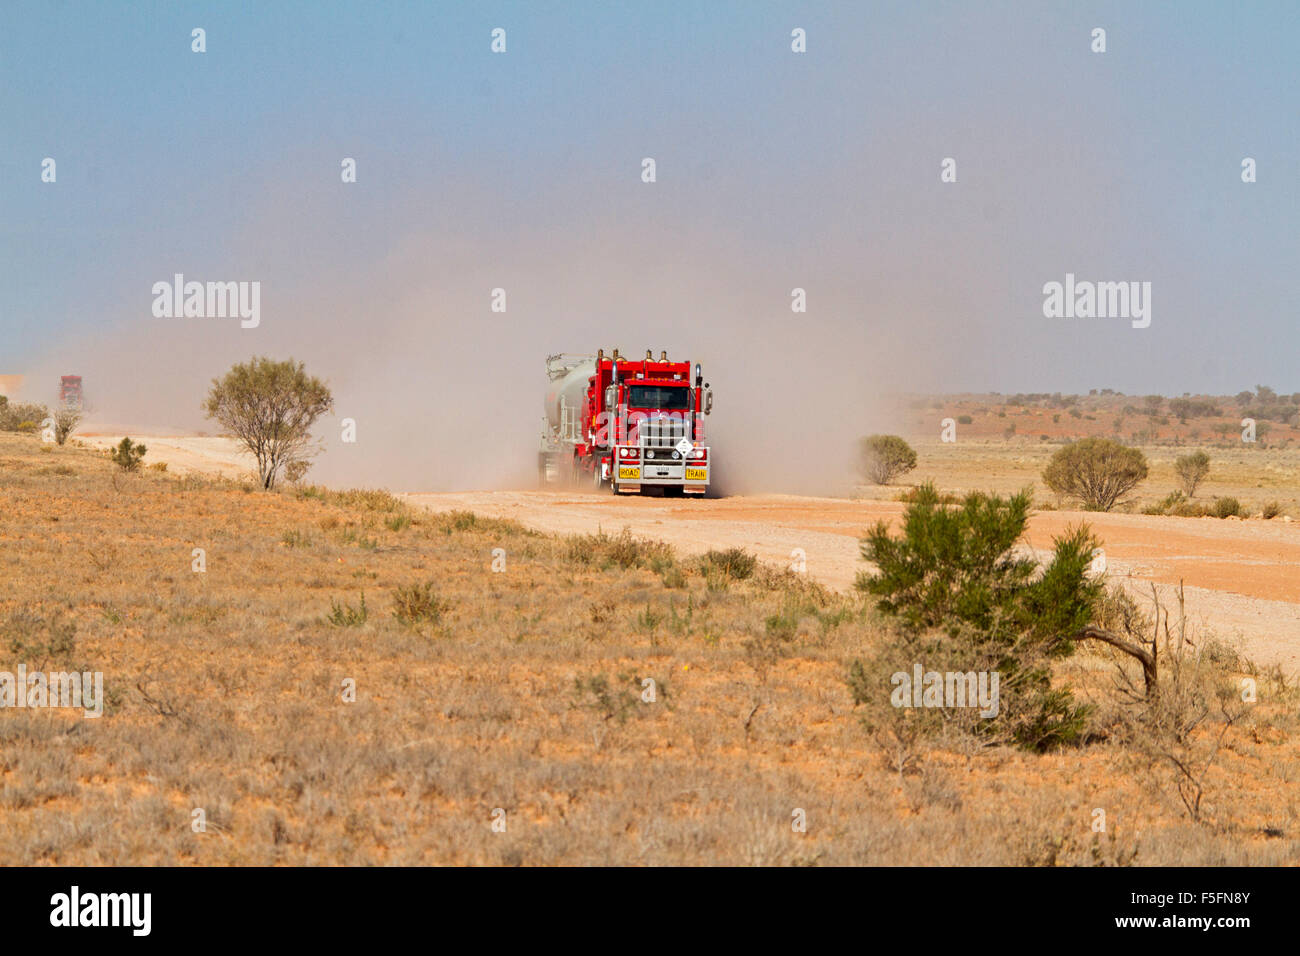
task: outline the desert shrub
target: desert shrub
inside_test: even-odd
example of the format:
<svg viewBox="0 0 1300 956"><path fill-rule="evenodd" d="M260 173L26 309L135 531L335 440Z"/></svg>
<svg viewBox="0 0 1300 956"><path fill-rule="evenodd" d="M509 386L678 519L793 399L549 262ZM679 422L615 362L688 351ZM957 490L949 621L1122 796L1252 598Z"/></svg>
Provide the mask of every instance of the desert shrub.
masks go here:
<svg viewBox="0 0 1300 956"><path fill-rule="evenodd" d="M203 407L208 417L215 419L250 451L256 460L261 487L268 490L274 487L281 471L291 462L306 460L312 455L311 428L320 416L333 408L333 398L323 382L306 374L302 363L259 357L232 367L222 379L214 380Z"/></svg>
<svg viewBox="0 0 1300 956"><path fill-rule="evenodd" d="M1053 492L1079 498L1088 510L1109 511L1141 481L1147 477L1148 467L1142 452L1109 439L1090 437L1063 447L1054 453L1043 475L1045 482Z"/></svg>
<svg viewBox="0 0 1300 956"><path fill-rule="evenodd" d="M39 423L50 417L46 405L31 403L13 403L6 401L0 408L0 430L8 431L29 432L35 431Z"/></svg>
<svg viewBox="0 0 1300 956"><path fill-rule="evenodd" d="M572 707L593 711L604 720L622 724L633 715L646 715L654 712L652 706L644 698L646 688L643 679L632 673L622 672L612 681L603 674L575 678L572 693ZM668 688L666 681L655 678L655 702L667 702Z"/></svg>
<svg viewBox="0 0 1300 956"><path fill-rule="evenodd" d="M637 539L626 526L618 535L609 535L603 532L592 534L571 536L566 540L565 553L568 560L581 564L594 564L600 567L617 566L621 568L647 567L660 574L674 563L675 556L671 546L659 541Z"/></svg>
<svg viewBox="0 0 1300 956"><path fill-rule="evenodd" d="M138 471L142 461L147 451L146 445L135 443L128 437L124 437L118 445L110 451L110 459L124 471Z"/></svg>
<svg viewBox="0 0 1300 956"><path fill-rule="evenodd" d="M1194 498L1198 486L1208 475L1210 464L1209 456L1203 451L1198 451L1190 454L1178 457L1175 462L1175 471L1186 495Z"/></svg>
<svg viewBox="0 0 1300 956"><path fill-rule="evenodd" d="M447 533L455 531L466 531L478 528L481 519L474 512L459 510L454 510L449 512L442 513L436 516L435 523Z"/></svg>
<svg viewBox="0 0 1300 956"><path fill-rule="evenodd" d="M1221 519L1234 516L1240 516L1241 512L1241 507L1240 503L1236 498L1230 497L1222 497L1215 500L1211 512L1213 516Z"/></svg>
<svg viewBox="0 0 1300 956"><path fill-rule="evenodd" d="M824 607L832 603L832 596L825 586L805 573L797 572L786 567L780 567L756 563L750 580L758 588L796 598L813 607Z"/></svg>
<svg viewBox="0 0 1300 956"><path fill-rule="evenodd" d="M313 542L310 536L303 532L297 529L292 529L283 533L281 537L281 543L290 548L302 548L311 547Z"/></svg>
<svg viewBox="0 0 1300 956"><path fill-rule="evenodd" d="M680 567L674 564L670 566L661 572L661 580L664 587L668 589L682 589L688 587L688 582L684 572Z"/></svg>
<svg viewBox="0 0 1300 956"><path fill-rule="evenodd" d="M894 479L914 469L917 463L917 454L903 438L893 435L872 435L862 439L859 446L860 466L863 475L874 484L887 485Z"/></svg>
<svg viewBox="0 0 1300 956"><path fill-rule="evenodd" d="M705 573L713 572L718 573L731 580L745 580L753 575L757 562L756 557L741 548L731 548L723 550L710 549L701 559Z"/></svg>
<svg viewBox="0 0 1300 956"><path fill-rule="evenodd" d="M1169 411L1184 424L1188 418L1207 417L1221 417L1223 413L1222 408L1215 406L1211 401L1183 398L1179 397L1169 400Z"/></svg>
<svg viewBox="0 0 1300 956"><path fill-rule="evenodd" d="M349 605L331 599L331 612L325 619L328 624L335 627L358 627L364 624L368 618L368 612L363 591L360 596L359 606L354 608Z"/></svg>
<svg viewBox="0 0 1300 956"><path fill-rule="evenodd" d="M433 528L447 535L457 532L479 532L500 536L537 535L516 521L509 519L487 518L466 510L453 510L434 514L429 522Z"/></svg>
<svg viewBox="0 0 1300 956"><path fill-rule="evenodd" d="M56 410L53 417L55 441L59 445L64 445L81 420L82 416L82 410L75 406L62 406Z"/></svg>
<svg viewBox="0 0 1300 956"><path fill-rule="evenodd" d="M344 508L386 513L404 510L403 502L385 489L348 489L329 493L329 501ZM468 512L454 512L458 514L473 514Z"/></svg>
<svg viewBox="0 0 1300 956"><path fill-rule="evenodd" d="M973 419L971 415L964 414L958 416L956 420L958 424L965 425L969 425L973 423Z"/></svg>
<svg viewBox="0 0 1300 956"><path fill-rule="evenodd" d="M1181 491L1175 490L1158 502L1143 508L1142 513L1148 515L1168 515L1186 502L1186 495Z"/></svg>
<svg viewBox="0 0 1300 956"><path fill-rule="evenodd" d="M904 503L912 503L916 501L920 492L920 488L909 488L899 493L894 500ZM960 496L950 493L940 493L938 499L938 503L944 505L958 504L963 500Z"/></svg>
<svg viewBox="0 0 1300 956"><path fill-rule="evenodd" d="M1103 585L1089 578L1088 571L1097 542L1084 525L1055 540L1052 560L1046 566L1015 551L1027 524L1031 502L1029 490L1008 498L972 492L956 507L944 507L932 485L926 484L904 514L901 536L891 537L888 522L880 521L862 541L862 555L878 569L858 575L856 588L876 598L876 608L898 623L900 633L881 650L889 664L856 662L850 673L850 687L857 703L890 690L872 682L888 669L907 674L919 662L928 670L999 673L1002 702L998 715L977 724L980 733L1002 732L1026 747L1042 750L1077 740L1084 731L1088 710L1075 704L1070 689L1051 685L1051 659L1073 653L1075 636L1090 623Z"/></svg>
<svg viewBox="0 0 1300 956"><path fill-rule="evenodd" d="M439 599L434 590L433 581L420 584L398 587L394 594L393 616L402 623L410 627L416 627L422 624L440 624L446 612L450 610L450 604Z"/></svg>
<svg viewBox="0 0 1300 956"><path fill-rule="evenodd" d="M1261 510L1262 517L1266 520L1271 520L1281 514L1282 510L1282 506L1278 501L1274 500L1264 504Z"/></svg>
<svg viewBox="0 0 1300 956"><path fill-rule="evenodd" d="M670 557L672 553L669 546L661 542L638 539L632 536L630 529L624 528L619 535L610 537L604 543L605 553L611 561L623 568L650 566L657 570L661 569L666 558Z"/></svg>
<svg viewBox="0 0 1300 956"><path fill-rule="evenodd" d="M311 466L311 461L301 460L291 460L285 465L284 472L284 478L296 487L301 484Z"/></svg>
<svg viewBox="0 0 1300 956"><path fill-rule="evenodd" d="M0 625L0 642L13 657L26 663L28 667L37 670L51 663L68 663L76 647L76 626L74 622L57 613L49 617L21 608L7 617Z"/></svg>
<svg viewBox="0 0 1300 956"><path fill-rule="evenodd" d="M385 519L385 525L390 531L397 532L403 531L411 525L412 520L408 514L400 513Z"/></svg>
<svg viewBox="0 0 1300 956"><path fill-rule="evenodd" d="M1192 641L1181 588L1176 593L1178 612L1164 608L1158 595L1153 595L1152 614L1134 611L1128 620L1114 622L1114 630L1129 640L1146 644L1159 664L1159 694L1143 693L1129 658L1117 657L1116 685L1119 690L1111 708L1100 715L1124 745L1128 755L1158 787L1176 797L1193 821L1202 819L1205 797L1211 793L1212 771L1231 728L1248 716L1250 706L1242 701L1234 670L1254 668L1231 648L1210 637Z"/></svg>

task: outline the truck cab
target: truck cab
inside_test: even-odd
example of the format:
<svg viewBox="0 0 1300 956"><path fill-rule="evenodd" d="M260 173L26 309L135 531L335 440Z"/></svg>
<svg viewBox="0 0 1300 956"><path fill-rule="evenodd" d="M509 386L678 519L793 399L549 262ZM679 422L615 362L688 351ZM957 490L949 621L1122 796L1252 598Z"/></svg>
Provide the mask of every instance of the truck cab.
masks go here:
<svg viewBox="0 0 1300 956"><path fill-rule="evenodd" d="M590 381L588 409L591 417L590 442L593 461L593 481L599 487L607 484L615 493L635 493L658 486L667 495L704 495L711 476L709 450L704 441L703 417L711 410L711 392L703 381L700 366L696 365L692 384L690 362L670 362L664 352L656 363L648 351L645 360L624 360L616 352L607 360L601 353Z"/></svg>

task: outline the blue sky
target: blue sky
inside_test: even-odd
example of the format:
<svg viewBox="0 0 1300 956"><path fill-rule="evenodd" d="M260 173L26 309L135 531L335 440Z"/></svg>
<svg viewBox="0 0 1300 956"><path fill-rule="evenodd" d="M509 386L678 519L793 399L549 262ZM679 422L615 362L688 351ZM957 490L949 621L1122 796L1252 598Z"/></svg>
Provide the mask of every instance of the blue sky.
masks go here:
<svg viewBox="0 0 1300 956"><path fill-rule="evenodd" d="M458 3L5 3L0 34L0 371L42 376L88 368L105 412L196 408L206 379L252 353L298 354L377 416L391 416L383 385L450 364L474 370L485 356L530 387L545 351L679 347L707 356L745 400L761 403L791 361L820 364L832 398L863 405L886 388L1233 392L1260 383L1300 391L1295 277L1300 256L1300 3ZM179 271L192 278L261 280L264 316L257 331L152 318L150 285ZM1045 320L1041 288L1069 271L1081 278L1153 282L1153 325L1134 331L1125 320ZM497 394L468 372L447 386L494 405ZM402 405L446 400L437 375L420 394L388 396ZM489 288L511 292L507 317L485 316ZM792 287L808 289L809 313L790 314ZM641 157L657 159L658 183L639 182ZM939 162L957 158L958 183L939 183ZM358 183L340 183L342 157L357 158ZM490 53L491 28L507 29L507 54ZM1090 53L1090 30L1107 29L1108 52ZM1258 183L1240 182L1244 156L1258 160ZM790 52L792 28L807 29L808 53ZM40 182L41 159L57 159L57 184ZM206 29L207 53L190 52L191 28Z"/></svg>

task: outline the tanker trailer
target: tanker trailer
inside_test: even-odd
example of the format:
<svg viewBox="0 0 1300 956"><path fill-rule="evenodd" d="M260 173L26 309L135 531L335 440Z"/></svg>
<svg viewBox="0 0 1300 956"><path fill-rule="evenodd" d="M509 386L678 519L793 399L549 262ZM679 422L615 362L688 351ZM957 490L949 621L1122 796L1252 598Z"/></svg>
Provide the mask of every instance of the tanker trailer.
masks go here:
<svg viewBox="0 0 1300 956"><path fill-rule="evenodd" d="M596 369L595 356L561 353L546 357L546 368L548 379L544 404L545 408L538 460L539 483L543 485L574 484L580 478L575 468L576 448L585 442L582 424L586 393Z"/></svg>

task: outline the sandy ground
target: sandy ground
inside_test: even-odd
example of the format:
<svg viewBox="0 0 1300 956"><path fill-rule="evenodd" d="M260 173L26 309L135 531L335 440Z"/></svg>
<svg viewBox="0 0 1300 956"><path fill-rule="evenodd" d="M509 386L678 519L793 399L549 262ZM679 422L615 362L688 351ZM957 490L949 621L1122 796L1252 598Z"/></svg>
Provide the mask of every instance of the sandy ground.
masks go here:
<svg viewBox="0 0 1300 956"><path fill-rule="evenodd" d="M117 445L126 435L147 447L145 465L167 462L169 472L186 473L220 474L232 478L246 477L254 472L254 458L229 439L217 436L202 436L133 429L110 425L88 425L76 432L74 439L92 448L105 449Z"/></svg>
<svg viewBox="0 0 1300 956"><path fill-rule="evenodd" d="M1262 665L1279 664L1290 673L1300 673L1300 522L1166 517L1047 510L1032 517L1027 544L1038 552L1051 547L1052 538L1079 522L1088 522L1105 546L1108 575L1147 595L1150 581L1166 591L1184 581L1190 618ZM517 491L470 492L404 495L412 504L436 511L463 509L494 517L510 518L543 532L586 533L601 529L614 534L626 526L636 535L661 539L689 554L739 545L771 563L789 566L799 550L805 555L807 573L833 588L848 589L863 566L857 544L864 530L878 520L896 520L905 506L894 501L763 495L704 500L625 497L583 492ZM75 437L93 447L110 448L126 433L149 446L147 463L166 461L169 471L217 473L233 477L249 475L252 459L228 439L212 436L153 434L112 426L89 426Z"/></svg>
<svg viewBox="0 0 1300 956"><path fill-rule="evenodd" d="M1300 523L1199 519L1059 511L1037 513L1031 520L1027 544L1038 552L1051 547L1052 538L1085 520L1103 542L1108 574L1149 597L1149 581L1167 592L1181 580L1185 583L1188 613L1197 630L1209 629L1259 664L1280 664L1291 673L1300 672ZM511 518L540 531L583 534L600 528L614 534L626 526L635 535L661 539L689 553L734 546L744 547L768 562L789 566L799 548L806 557L806 572L834 588L849 588L863 566L857 542L865 529L879 520L895 521L905 508L901 503L776 495L743 496L712 500L615 497L590 493L527 491L406 494L409 502L436 511L463 509L494 517Z"/></svg>

